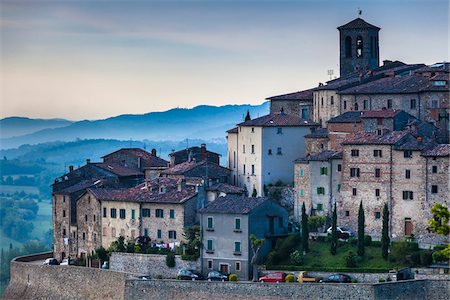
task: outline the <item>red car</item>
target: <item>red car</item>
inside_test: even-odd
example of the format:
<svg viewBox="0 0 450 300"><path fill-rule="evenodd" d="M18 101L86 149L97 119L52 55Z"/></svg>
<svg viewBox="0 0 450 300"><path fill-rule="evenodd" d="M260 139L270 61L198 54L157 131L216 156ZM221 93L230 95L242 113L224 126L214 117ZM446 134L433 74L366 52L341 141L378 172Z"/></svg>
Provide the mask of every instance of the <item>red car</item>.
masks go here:
<svg viewBox="0 0 450 300"><path fill-rule="evenodd" d="M285 278L287 275L286 273L282 272L274 272L267 274L268 275L259 278L259 282L274 282L278 283L281 282L285 282Z"/></svg>

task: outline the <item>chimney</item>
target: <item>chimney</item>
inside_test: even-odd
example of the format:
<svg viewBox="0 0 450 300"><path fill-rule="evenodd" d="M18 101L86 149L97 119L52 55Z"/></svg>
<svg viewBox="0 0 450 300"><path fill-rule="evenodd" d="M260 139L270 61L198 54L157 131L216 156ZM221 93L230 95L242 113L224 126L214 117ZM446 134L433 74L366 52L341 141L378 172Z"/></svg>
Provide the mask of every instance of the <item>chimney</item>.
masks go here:
<svg viewBox="0 0 450 300"><path fill-rule="evenodd" d="M245 117L245 122L246 122L251 120L251 116L250 115L249 110L247 110L247 113Z"/></svg>
<svg viewBox="0 0 450 300"><path fill-rule="evenodd" d="M178 190L180 193L185 185L185 182L181 177L177 182L178 188Z"/></svg>
<svg viewBox="0 0 450 300"><path fill-rule="evenodd" d="M206 160L207 156L206 153L206 144L201 144L201 161L202 161Z"/></svg>
<svg viewBox="0 0 450 300"><path fill-rule="evenodd" d="M422 136L418 136L417 139L417 141L420 145L423 141L423 137Z"/></svg>
<svg viewBox="0 0 450 300"><path fill-rule="evenodd" d="M155 157L157 156L157 152L155 148L154 147L151 151L151 155Z"/></svg>
<svg viewBox="0 0 450 300"><path fill-rule="evenodd" d="M71 165L69 167L69 172L73 172L74 171L74 167L75 166Z"/></svg>
<svg viewBox="0 0 450 300"><path fill-rule="evenodd" d="M86 164L90 164L91 160L90 159L86 159Z"/></svg>

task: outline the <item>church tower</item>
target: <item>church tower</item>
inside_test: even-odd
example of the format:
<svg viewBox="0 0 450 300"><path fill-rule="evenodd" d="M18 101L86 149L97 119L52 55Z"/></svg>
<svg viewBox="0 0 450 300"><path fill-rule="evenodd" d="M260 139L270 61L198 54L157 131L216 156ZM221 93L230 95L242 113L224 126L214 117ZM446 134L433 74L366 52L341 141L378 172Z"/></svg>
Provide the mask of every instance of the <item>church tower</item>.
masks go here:
<svg viewBox="0 0 450 300"><path fill-rule="evenodd" d="M358 18L338 28L340 35L340 77L344 77L352 73L377 68L379 65L379 32L380 28L370 24L360 18Z"/></svg>

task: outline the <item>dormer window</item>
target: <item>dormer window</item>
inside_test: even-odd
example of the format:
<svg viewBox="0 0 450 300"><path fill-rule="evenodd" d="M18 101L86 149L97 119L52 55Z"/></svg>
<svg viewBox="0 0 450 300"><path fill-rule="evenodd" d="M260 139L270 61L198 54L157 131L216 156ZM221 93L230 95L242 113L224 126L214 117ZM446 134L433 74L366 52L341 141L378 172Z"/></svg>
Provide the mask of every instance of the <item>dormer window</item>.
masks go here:
<svg viewBox="0 0 450 300"><path fill-rule="evenodd" d="M160 194L162 194L166 192L166 190L165 186L160 186L159 191Z"/></svg>

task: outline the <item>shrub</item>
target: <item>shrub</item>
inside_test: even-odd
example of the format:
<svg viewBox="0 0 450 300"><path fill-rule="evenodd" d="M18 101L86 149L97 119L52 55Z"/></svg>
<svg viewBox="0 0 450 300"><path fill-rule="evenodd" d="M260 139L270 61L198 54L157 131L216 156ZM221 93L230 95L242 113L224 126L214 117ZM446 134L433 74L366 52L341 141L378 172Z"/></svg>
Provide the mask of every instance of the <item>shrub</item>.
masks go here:
<svg viewBox="0 0 450 300"><path fill-rule="evenodd" d="M166 265L170 268L176 267L175 266L175 256L173 252L171 252L167 254L166 259Z"/></svg>
<svg viewBox="0 0 450 300"><path fill-rule="evenodd" d="M325 236L318 236L317 239L317 241L321 242L325 242L327 237Z"/></svg>
<svg viewBox="0 0 450 300"><path fill-rule="evenodd" d="M382 242L380 241L372 241L371 244L372 247L381 247L382 246Z"/></svg>
<svg viewBox="0 0 450 300"><path fill-rule="evenodd" d="M356 262L356 258L352 251L348 252L348 254L346 258L346 266L352 268L356 267L357 266Z"/></svg>
<svg viewBox="0 0 450 300"><path fill-rule="evenodd" d="M295 281L295 278L293 274L288 274L285 279L285 282L291 283Z"/></svg>
<svg viewBox="0 0 450 300"><path fill-rule="evenodd" d="M434 251L438 251L443 250L447 247L444 245L436 245L433 249Z"/></svg>
<svg viewBox="0 0 450 300"><path fill-rule="evenodd" d="M357 239L353 237L350 237L348 240L349 244L352 245L356 245L357 243Z"/></svg>
<svg viewBox="0 0 450 300"><path fill-rule="evenodd" d="M378 282L379 281L381 283L387 281L383 278L379 278Z"/></svg>
<svg viewBox="0 0 450 300"><path fill-rule="evenodd" d="M276 244L275 248L269 255L268 260L266 263L270 265L275 265L273 264L279 263L283 261L287 261L285 260L290 257L291 251L296 248L300 241L299 234L290 234L289 236L283 239L279 239Z"/></svg>
<svg viewBox="0 0 450 300"><path fill-rule="evenodd" d="M186 255L182 255L181 258L182 260L189 261L195 261L199 258L198 257L197 255L190 255L184 254Z"/></svg>
<svg viewBox="0 0 450 300"><path fill-rule="evenodd" d="M437 263L447 261L447 259L443 252L443 250L439 250L441 251L437 251L433 252L432 257L434 263Z"/></svg>
<svg viewBox="0 0 450 300"><path fill-rule="evenodd" d="M432 252L430 251L424 251L420 253L420 264L423 266L427 266L431 265L433 260L432 256Z"/></svg>
<svg viewBox="0 0 450 300"><path fill-rule="evenodd" d="M365 235L364 238L364 242L365 246L371 246L372 242L372 237L369 235Z"/></svg>
<svg viewBox="0 0 450 300"><path fill-rule="evenodd" d="M236 274L230 274L229 277L229 281L232 282L236 282L238 278Z"/></svg>
<svg viewBox="0 0 450 300"><path fill-rule="evenodd" d="M352 278L351 283L358 283L358 280L354 278Z"/></svg>
<svg viewBox="0 0 450 300"><path fill-rule="evenodd" d="M411 254L409 258L412 265L416 266L420 265L421 261L421 257L420 252L415 252Z"/></svg>
<svg viewBox="0 0 450 300"><path fill-rule="evenodd" d="M325 217L319 216L312 216L308 218L308 223L309 231L312 232L317 232L318 228L322 227L325 223Z"/></svg>
<svg viewBox="0 0 450 300"><path fill-rule="evenodd" d="M156 274L155 279L162 279L162 275L157 275Z"/></svg>
<svg viewBox="0 0 450 300"><path fill-rule="evenodd" d="M291 264L296 265L302 265L303 263L303 256L301 251L300 250L296 250L290 254L290 260Z"/></svg>

